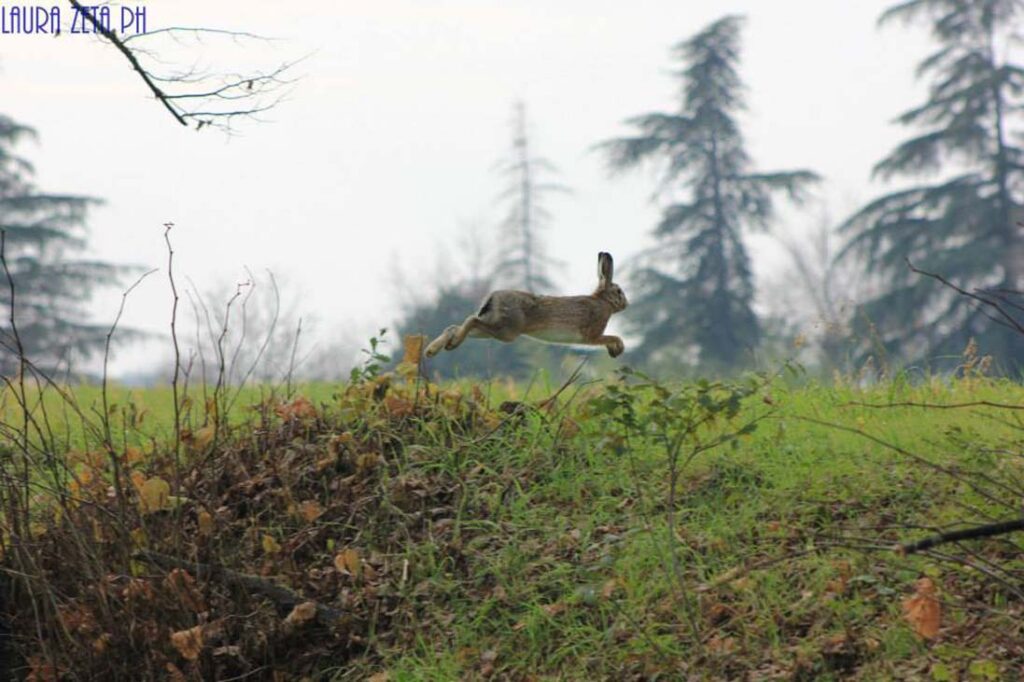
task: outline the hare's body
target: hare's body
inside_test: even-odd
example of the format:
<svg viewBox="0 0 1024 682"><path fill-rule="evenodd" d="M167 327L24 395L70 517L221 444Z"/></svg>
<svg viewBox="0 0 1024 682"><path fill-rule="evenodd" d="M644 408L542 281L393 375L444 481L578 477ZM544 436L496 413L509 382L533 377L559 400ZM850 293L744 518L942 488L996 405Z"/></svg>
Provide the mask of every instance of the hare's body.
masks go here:
<svg viewBox="0 0 1024 682"><path fill-rule="evenodd" d="M621 289L612 282L612 260L610 255L601 252L599 256L599 286L593 294L582 296L544 296L521 291L503 290L492 292L486 299L477 313L469 317L460 325L450 326L427 347L426 356L432 357L442 350L454 350L468 337L487 337L509 342L522 335L553 343L603 345L614 358L624 351L622 339L603 334L611 315L624 309L628 303Z"/></svg>

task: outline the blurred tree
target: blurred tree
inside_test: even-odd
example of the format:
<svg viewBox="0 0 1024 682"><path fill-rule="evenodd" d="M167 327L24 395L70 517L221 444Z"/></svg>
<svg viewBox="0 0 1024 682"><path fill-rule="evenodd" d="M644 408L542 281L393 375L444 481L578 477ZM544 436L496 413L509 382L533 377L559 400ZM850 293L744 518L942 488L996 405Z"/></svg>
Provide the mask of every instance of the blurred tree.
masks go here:
<svg viewBox="0 0 1024 682"><path fill-rule="evenodd" d="M22 140L36 137L35 130L0 114L0 227L4 234L6 262L13 280L15 292L13 314L19 337L27 358L43 370L86 357L103 348L108 327L88 323L85 308L96 286L115 284L125 269L102 262L72 257L85 248L87 210L98 200L83 196L41 193L32 185L34 169L29 161L15 154L14 147ZM10 292L5 280L4 294L0 299L0 375L10 376L18 371L17 342L12 333Z"/></svg>
<svg viewBox="0 0 1024 682"><path fill-rule="evenodd" d="M861 306L857 319L865 341L864 354L875 350L905 359L956 357L972 337L1007 368L1020 368L1024 353L1024 338L994 321L971 300L909 270L904 259L925 270L941 274L966 289L1019 291L1024 283L1024 239L1019 226L1024 188L1024 149L1019 145L1021 129L1013 130L1024 102L1024 69L1008 61L1009 47L1019 38L1014 30L1024 8L1021 0L914 0L897 4L882 15L880 24L895 20L927 23L939 48L920 63L917 73L930 81L927 101L898 117L899 123L922 131L899 146L873 169L879 178L940 176L874 200L841 225L850 239L843 252L866 254L870 266L887 277L886 291Z"/></svg>
<svg viewBox="0 0 1024 682"><path fill-rule="evenodd" d="M564 186L545 179L556 170L545 158L532 155L528 133L525 104L519 100L514 106L512 154L499 164L499 170L509 181L500 198L508 204L508 211L500 225L503 250L496 267L496 280L500 286L516 288L536 293L547 293L555 288L549 274L550 269L559 265L558 261L547 256L541 234L551 216L544 206L544 197L552 193L568 191Z"/></svg>
<svg viewBox="0 0 1024 682"><path fill-rule="evenodd" d="M626 318L644 339L635 353L646 362L697 362L724 367L735 367L743 353L757 347L762 330L752 306L755 291L750 260L742 239L743 228L767 229L774 216L772 195L780 190L799 201L804 187L818 177L808 170L755 174L734 115L743 108L742 85L737 72L742 19L731 15L717 21L673 49L683 67L677 74L681 81L681 105L675 113L648 113L626 121L640 131L636 136L612 140L604 144L614 169L630 169L650 160L661 162L662 180L658 195L667 201L660 224L654 230L659 245L641 258L643 265L635 277Z"/></svg>
<svg viewBox="0 0 1024 682"><path fill-rule="evenodd" d="M787 261L762 286L759 297L768 317L773 318L777 330L782 329L782 338L789 342L782 355L788 357L794 354L793 341L800 347L799 358L811 369L826 376L835 370L848 370L854 343L850 334L850 327L856 307L882 290L877 276L872 273L862 258L835 258L840 246L835 219L823 204L820 211L812 222L800 229L792 229L775 237L786 253Z"/></svg>

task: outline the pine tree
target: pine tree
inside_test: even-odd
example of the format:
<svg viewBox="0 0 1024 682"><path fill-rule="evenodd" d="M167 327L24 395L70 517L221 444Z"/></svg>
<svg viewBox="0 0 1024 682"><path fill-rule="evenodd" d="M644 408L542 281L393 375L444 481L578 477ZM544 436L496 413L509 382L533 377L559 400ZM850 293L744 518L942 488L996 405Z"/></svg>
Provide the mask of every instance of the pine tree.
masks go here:
<svg viewBox="0 0 1024 682"><path fill-rule="evenodd" d="M537 293L549 293L554 287L549 272L560 263L549 257L543 243L542 232L550 220L550 215L544 204L545 197L552 193L566 191L565 187L545 179L556 170L553 165L543 157L535 156L530 145L525 104L519 100L514 106L513 131L513 144L510 157L499 164L499 171L508 178L508 185L501 195L502 200L508 203L508 211L500 225L504 256L499 261L496 268L497 279L500 285Z"/></svg>
<svg viewBox="0 0 1024 682"><path fill-rule="evenodd" d="M28 359L38 367L48 369L88 356L103 348L107 328L88 323L85 308L96 286L114 284L123 269L98 261L76 259L71 256L85 248L85 224L89 207L98 202L90 197L39 192L32 184L34 169L30 162L15 153L14 148L21 141L35 137L35 130L0 114L0 227L4 234L6 260L14 283L15 301L14 318L21 344ZM10 376L20 368L11 327L11 297L5 280L4 294L0 299L0 375Z"/></svg>
<svg viewBox="0 0 1024 682"><path fill-rule="evenodd" d="M1024 337L994 322L985 310L930 279L915 274L906 266L906 259L923 270L940 274L965 289L1019 291L1024 285L1024 238L1019 227L1024 187L1024 148L1014 143L1020 141L1019 111L1024 103L1024 69L1006 60L1007 49L1016 39L1014 28L1024 7L1020 0L914 0L896 5L883 14L880 21L927 22L938 48L921 62L916 72L930 81L927 101L897 118L900 124L918 129L920 133L900 145L874 168L874 175L883 179L905 177L919 180L915 185L874 200L846 221L841 228L851 238L845 251L866 254L872 267L887 278L886 292L862 305L858 315L863 337L898 358L935 360L958 355L972 337L1007 368L1020 367L1024 351Z"/></svg>
<svg viewBox="0 0 1024 682"><path fill-rule="evenodd" d="M654 234L658 243L635 278L626 317L644 338L636 353L646 360L693 361L724 367L736 367L743 353L757 347L762 329L752 305L755 291L750 259L742 239L744 228L768 229L774 216L773 195L780 191L799 201L804 187L818 176L806 170L769 173L754 173L735 115L744 108L743 87L738 74L741 17L729 16L715 22L691 38L676 45L673 54L684 64L677 74L681 82L681 106L673 113L648 113L626 121L639 131L638 135L605 142L613 169L629 169L648 161L661 161L662 181L660 196L668 200Z"/></svg>

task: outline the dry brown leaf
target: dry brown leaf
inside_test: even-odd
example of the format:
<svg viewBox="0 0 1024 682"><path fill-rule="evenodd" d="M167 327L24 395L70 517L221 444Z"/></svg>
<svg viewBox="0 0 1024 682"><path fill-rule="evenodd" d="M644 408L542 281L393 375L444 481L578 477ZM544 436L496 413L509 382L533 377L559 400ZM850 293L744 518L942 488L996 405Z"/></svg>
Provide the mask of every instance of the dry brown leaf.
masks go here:
<svg viewBox="0 0 1024 682"><path fill-rule="evenodd" d="M281 417L285 419L300 419L298 420L312 419L317 417L317 410L309 400L303 396L298 396L290 402L278 405L275 409L276 413Z"/></svg>
<svg viewBox="0 0 1024 682"><path fill-rule="evenodd" d="M316 617L316 603L312 601L306 601L295 606L285 619L285 624L293 626L300 625L308 622L312 620Z"/></svg>
<svg viewBox="0 0 1024 682"><path fill-rule="evenodd" d="M382 459L379 454L372 452L368 452L359 455L356 462L357 471L361 473L366 473L375 470L380 464Z"/></svg>
<svg viewBox="0 0 1024 682"><path fill-rule="evenodd" d="M339 460L339 454L336 450L332 450L329 454L322 458L318 459L315 465L315 469L317 473L321 473L326 470L336 465Z"/></svg>
<svg viewBox="0 0 1024 682"><path fill-rule="evenodd" d="M149 601L155 599L156 594L152 586L149 581L137 578L132 578L125 586L122 591L122 594L126 599L140 601Z"/></svg>
<svg viewBox="0 0 1024 682"><path fill-rule="evenodd" d="M323 514L325 510L317 500L308 500L299 505L299 510L302 516L307 522L312 523Z"/></svg>
<svg viewBox="0 0 1024 682"><path fill-rule="evenodd" d="M92 641L92 646L95 652L102 655L109 647L109 645L112 640L112 635L109 633L103 633L101 636Z"/></svg>
<svg viewBox="0 0 1024 682"><path fill-rule="evenodd" d="M170 490L170 485L164 480L158 477L154 477L144 481L139 489L139 507L141 512L145 514L163 510L169 508Z"/></svg>
<svg viewBox="0 0 1024 682"><path fill-rule="evenodd" d="M403 340L404 352L402 362L413 363L418 363L422 357L422 353L426 338L424 335L406 335Z"/></svg>
<svg viewBox="0 0 1024 682"><path fill-rule="evenodd" d="M282 548L275 538L270 535L264 534L262 537L262 547L265 554L271 555L279 553Z"/></svg>
<svg viewBox="0 0 1024 682"><path fill-rule="evenodd" d="M387 682L390 678L388 672L384 671L373 674L368 679L367 677L367 682Z"/></svg>
<svg viewBox="0 0 1024 682"><path fill-rule="evenodd" d="M403 417L412 415L414 411L414 403L407 398L395 395L387 395L384 400L384 406L390 416L395 417Z"/></svg>
<svg viewBox="0 0 1024 682"><path fill-rule="evenodd" d="M169 590L175 594L182 604L194 612L199 613L207 610L204 600L197 587L195 580L188 571L175 567L165 578L165 584Z"/></svg>
<svg viewBox="0 0 1024 682"><path fill-rule="evenodd" d="M143 452L137 447L130 446L125 449L124 459L126 463L130 465L143 461Z"/></svg>
<svg viewBox="0 0 1024 682"><path fill-rule="evenodd" d="M130 475L130 480L133 486L138 493L146 481L146 477L142 472L138 471L132 471ZM83 485L85 482L83 480Z"/></svg>
<svg viewBox="0 0 1024 682"><path fill-rule="evenodd" d="M563 602L557 602L555 603L541 606L541 610L545 612L549 616L553 617L567 611L567 605Z"/></svg>
<svg viewBox="0 0 1024 682"><path fill-rule="evenodd" d="M706 648L713 653L721 655L733 653L737 647L737 640L733 637L722 637L716 634L707 642Z"/></svg>
<svg viewBox="0 0 1024 682"><path fill-rule="evenodd" d="M936 587L931 578L925 577L918 580L915 585L915 594L903 601L904 617L911 625L919 636L925 639L933 639L938 636L941 620L941 608L936 595Z"/></svg>
<svg viewBox="0 0 1024 682"><path fill-rule="evenodd" d="M28 662L30 671L26 678L26 682L57 682L62 678L65 671L54 666L43 657L37 655L29 658Z"/></svg>
<svg viewBox="0 0 1024 682"><path fill-rule="evenodd" d="M203 645L203 635L202 626L199 625L192 628L172 633L170 637L171 643L181 656L187 660L192 661L197 660L202 649Z"/></svg>
<svg viewBox="0 0 1024 682"><path fill-rule="evenodd" d="M490 677L495 672L495 663L497 659L497 651L492 649L482 652L480 656L480 674L484 677Z"/></svg>
<svg viewBox="0 0 1024 682"><path fill-rule="evenodd" d="M165 668L168 673L168 679L172 682L186 682L187 678L179 668L171 662L167 662Z"/></svg>
<svg viewBox="0 0 1024 682"><path fill-rule="evenodd" d="M212 396L206 399L205 404L207 414L215 423L219 413L217 399Z"/></svg>
<svg viewBox="0 0 1024 682"><path fill-rule="evenodd" d="M354 576L359 575L360 565L360 555L358 550L353 548L347 548L337 553L334 559L334 565L338 572Z"/></svg>
<svg viewBox="0 0 1024 682"><path fill-rule="evenodd" d="M88 607L82 604L73 604L58 609L58 616L64 628L69 631L84 634L88 634L98 630L98 624L93 614Z"/></svg>
<svg viewBox="0 0 1024 682"><path fill-rule="evenodd" d="M603 585L600 593L602 598L606 600L611 598L619 587L619 581L617 578L613 578L606 581Z"/></svg>
<svg viewBox="0 0 1024 682"><path fill-rule="evenodd" d="M213 441L216 434L216 427L214 424L210 424L201 428L193 434L193 444L195 448L202 449L208 446Z"/></svg>
<svg viewBox="0 0 1024 682"><path fill-rule="evenodd" d="M199 534L203 536L208 536L213 533L215 526L213 516L208 512L204 510L200 510L197 518Z"/></svg>

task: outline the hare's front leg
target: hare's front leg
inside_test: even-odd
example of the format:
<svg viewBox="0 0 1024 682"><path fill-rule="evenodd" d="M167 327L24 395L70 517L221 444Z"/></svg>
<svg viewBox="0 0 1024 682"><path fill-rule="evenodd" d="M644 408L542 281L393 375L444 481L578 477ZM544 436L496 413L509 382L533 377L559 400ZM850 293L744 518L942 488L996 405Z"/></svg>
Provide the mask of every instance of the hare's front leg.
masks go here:
<svg viewBox="0 0 1024 682"><path fill-rule="evenodd" d="M609 355L614 358L620 355L624 352L624 344L621 338L613 335L603 335L597 339L597 343L603 345L607 348Z"/></svg>

